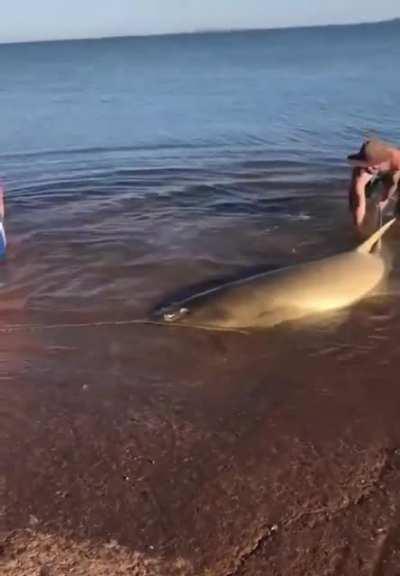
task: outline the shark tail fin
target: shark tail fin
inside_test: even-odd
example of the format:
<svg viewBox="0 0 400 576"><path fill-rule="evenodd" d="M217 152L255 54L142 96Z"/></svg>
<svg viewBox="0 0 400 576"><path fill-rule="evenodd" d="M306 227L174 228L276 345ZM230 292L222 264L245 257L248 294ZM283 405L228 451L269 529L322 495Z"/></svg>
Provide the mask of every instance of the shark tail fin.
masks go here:
<svg viewBox="0 0 400 576"><path fill-rule="evenodd" d="M385 233L393 224L396 220L395 217L382 226L365 241L360 245L358 246L356 250L361 253L365 253L366 254L371 252L374 247L380 240Z"/></svg>

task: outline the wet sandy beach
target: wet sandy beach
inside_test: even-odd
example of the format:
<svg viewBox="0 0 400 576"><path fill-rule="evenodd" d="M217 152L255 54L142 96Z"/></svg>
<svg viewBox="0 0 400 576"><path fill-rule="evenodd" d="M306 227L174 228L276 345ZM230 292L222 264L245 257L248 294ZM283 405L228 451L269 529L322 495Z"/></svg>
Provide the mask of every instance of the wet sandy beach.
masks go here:
<svg viewBox="0 0 400 576"><path fill-rule="evenodd" d="M1 455L4 496L1 556L2 575L36 575L167 574L229 576L259 575L396 575L399 569L400 395L397 377L400 331L397 289L399 228L391 231L386 243L394 258L390 282L380 293L339 314L304 323L292 323L256 333L218 333L170 327L118 323L142 318L160 301L186 287L264 267L271 268L316 258L355 245L340 184L324 200L307 197L271 201L245 217L224 207L219 215L196 220L196 210L174 214L173 228L164 204L152 213L151 224L131 206L128 195L89 198L84 212L81 199L68 198L45 207L50 218L37 230L27 195L12 199L9 216L10 252L4 273L1 332ZM97 203L96 218L91 217L90 202ZM70 217L79 207L79 221Z"/></svg>

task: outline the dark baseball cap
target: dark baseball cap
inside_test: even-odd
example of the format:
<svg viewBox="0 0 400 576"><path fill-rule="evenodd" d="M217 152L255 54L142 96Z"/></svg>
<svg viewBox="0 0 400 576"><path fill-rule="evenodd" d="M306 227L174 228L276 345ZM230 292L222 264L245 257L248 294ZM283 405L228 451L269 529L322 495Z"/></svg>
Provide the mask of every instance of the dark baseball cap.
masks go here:
<svg viewBox="0 0 400 576"><path fill-rule="evenodd" d="M352 154L348 156L348 160L352 162L358 162L364 164L371 165L379 164L386 161L390 160L392 156L391 147L390 145L384 142L377 139L372 139L374 140L369 140L363 143L358 153Z"/></svg>

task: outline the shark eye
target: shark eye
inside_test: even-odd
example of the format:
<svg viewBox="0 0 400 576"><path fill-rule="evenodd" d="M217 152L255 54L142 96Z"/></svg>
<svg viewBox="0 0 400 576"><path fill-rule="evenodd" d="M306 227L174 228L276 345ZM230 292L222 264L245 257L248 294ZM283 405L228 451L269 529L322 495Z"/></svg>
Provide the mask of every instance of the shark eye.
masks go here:
<svg viewBox="0 0 400 576"><path fill-rule="evenodd" d="M174 312L170 312L164 313L163 317L165 321L170 322L172 322L180 318L189 312L188 308L181 307L178 311Z"/></svg>
<svg viewBox="0 0 400 576"><path fill-rule="evenodd" d="M177 314L175 313L164 313L163 317L165 321L171 322L175 320L177 316Z"/></svg>

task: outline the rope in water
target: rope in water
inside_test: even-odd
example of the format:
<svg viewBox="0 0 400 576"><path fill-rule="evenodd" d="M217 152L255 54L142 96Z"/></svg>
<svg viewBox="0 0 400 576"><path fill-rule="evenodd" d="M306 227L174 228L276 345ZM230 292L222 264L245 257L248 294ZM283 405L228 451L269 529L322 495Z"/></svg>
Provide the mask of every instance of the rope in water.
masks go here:
<svg viewBox="0 0 400 576"><path fill-rule="evenodd" d="M215 332L226 332L237 333L245 335L250 334L247 331L233 328L212 327L201 325L190 325L175 323L167 323L144 319L135 319L131 320L109 321L84 322L80 323L65 323L43 324L11 324L0 327L0 333L8 333L23 330L28 330L32 331L41 330L64 329L83 328L96 328L135 325L151 325L160 326L168 328L176 328L197 329Z"/></svg>

